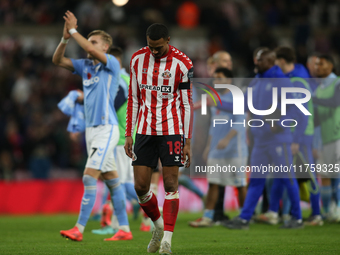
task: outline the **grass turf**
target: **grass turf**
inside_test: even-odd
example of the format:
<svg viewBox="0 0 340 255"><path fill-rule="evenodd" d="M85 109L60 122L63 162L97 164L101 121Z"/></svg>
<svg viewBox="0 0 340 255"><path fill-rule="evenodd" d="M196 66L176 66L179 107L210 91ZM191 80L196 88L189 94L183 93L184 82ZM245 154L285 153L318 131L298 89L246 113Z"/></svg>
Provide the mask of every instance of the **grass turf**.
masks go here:
<svg viewBox="0 0 340 255"><path fill-rule="evenodd" d="M321 227L308 227L298 230L281 230L276 226L257 224L251 225L249 230L229 230L219 226L211 228L195 229L188 226L187 222L198 218L201 214L180 213L177 221L172 243L173 254L273 254L340 254L340 224L326 224ZM91 221L87 225L82 242L75 242L62 238L58 232L62 229L68 229L73 227L77 219L76 215L61 215L45 216L39 215L26 217L0 216L0 254L64 254L84 254L147 254L146 248L152 234L139 231L140 220L130 221L134 239L130 241L110 242L104 242L103 239L110 236L93 235L90 230L99 228L99 222Z"/></svg>

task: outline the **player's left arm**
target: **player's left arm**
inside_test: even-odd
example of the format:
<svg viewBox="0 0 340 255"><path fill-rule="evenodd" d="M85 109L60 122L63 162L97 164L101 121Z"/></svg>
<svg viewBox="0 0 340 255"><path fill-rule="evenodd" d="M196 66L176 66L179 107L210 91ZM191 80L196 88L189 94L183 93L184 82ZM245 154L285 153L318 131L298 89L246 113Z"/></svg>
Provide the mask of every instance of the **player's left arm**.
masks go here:
<svg viewBox="0 0 340 255"><path fill-rule="evenodd" d="M74 32L77 30L70 31L71 29L75 29L77 26L77 20L75 16L72 12L68 11L65 14L64 19L66 23L66 26L72 37L76 40L80 47L81 47L94 58L106 65L107 63L107 57L105 53L96 49L92 44L91 42L90 42L78 32Z"/></svg>
<svg viewBox="0 0 340 255"><path fill-rule="evenodd" d="M184 129L185 143L183 150L184 160L187 160L185 166L188 167L190 166L191 158L191 139L192 129L193 113L192 109L193 105L192 100L192 95L190 79L193 77L193 66L191 65L185 66L183 65L181 81L179 85L180 102L181 112L182 121Z"/></svg>

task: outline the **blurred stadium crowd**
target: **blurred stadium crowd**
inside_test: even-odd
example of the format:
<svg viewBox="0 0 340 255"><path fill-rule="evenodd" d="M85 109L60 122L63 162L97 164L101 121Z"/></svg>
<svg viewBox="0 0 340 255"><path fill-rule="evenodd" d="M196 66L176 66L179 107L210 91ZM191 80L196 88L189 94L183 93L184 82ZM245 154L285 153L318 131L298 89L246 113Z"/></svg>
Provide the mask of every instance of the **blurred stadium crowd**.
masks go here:
<svg viewBox="0 0 340 255"><path fill-rule="evenodd" d="M220 50L226 50L232 55L234 75L240 77L249 76L253 70L253 51L260 46L274 48L279 45L288 45L295 48L297 55L297 62L305 63L309 54L315 52L331 54L334 58L337 66L340 52L340 31L339 20L340 4L336 1L301 0L279 1L260 0L256 1L241 0L227 1L141 1L133 0L123 7L118 7L105 0L92 1L58 0L54 1L24 0L2 0L0 4L0 76L0 178L7 180L26 178L37 178L44 179L51 178L51 169L77 169L80 176L87 157L83 139L70 139L66 129L68 119L57 109L57 103L71 90L81 88L81 79L53 65L51 59L54 50L60 39L63 22L62 17L67 8L74 11L79 21L79 30L84 36L94 29L102 29L108 31L113 37L115 45L121 47L125 53L124 65L128 68L129 58L135 50L145 45L145 30L151 24L157 22L165 23L170 29L173 45L185 52L193 60L195 68L195 77L208 77L206 66L207 57ZM71 43L66 54L72 57L82 57L84 53L75 45ZM49 30L48 36L39 32ZM25 32L28 27L33 33Z"/></svg>

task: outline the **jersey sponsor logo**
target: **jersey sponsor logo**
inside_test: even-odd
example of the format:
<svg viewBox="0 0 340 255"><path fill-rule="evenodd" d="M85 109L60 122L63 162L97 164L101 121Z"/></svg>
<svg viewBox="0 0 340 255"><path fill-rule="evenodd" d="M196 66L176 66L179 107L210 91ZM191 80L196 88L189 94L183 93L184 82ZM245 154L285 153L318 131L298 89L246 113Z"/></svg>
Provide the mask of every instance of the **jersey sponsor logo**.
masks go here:
<svg viewBox="0 0 340 255"><path fill-rule="evenodd" d="M161 92L166 93L171 93L171 86L162 85L161 88Z"/></svg>
<svg viewBox="0 0 340 255"><path fill-rule="evenodd" d="M148 90L157 91L165 93L171 93L172 91L172 87L170 86L165 85L159 86L152 85L140 84L139 87L142 91L142 89Z"/></svg>
<svg viewBox="0 0 340 255"><path fill-rule="evenodd" d="M159 94L158 97L164 99L173 99L174 97L174 95L172 94Z"/></svg>
<svg viewBox="0 0 340 255"><path fill-rule="evenodd" d="M166 79L170 79L171 78L171 74L169 70L165 70L163 74L162 75L163 78Z"/></svg>
<svg viewBox="0 0 340 255"><path fill-rule="evenodd" d="M85 86L89 86L95 83L98 83L100 79L98 76L95 76L88 80L83 80L83 85Z"/></svg>
<svg viewBox="0 0 340 255"><path fill-rule="evenodd" d="M149 90L160 91L161 89L162 88L158 86L150 85L140 84L139 87L141 89Z"/></svg>

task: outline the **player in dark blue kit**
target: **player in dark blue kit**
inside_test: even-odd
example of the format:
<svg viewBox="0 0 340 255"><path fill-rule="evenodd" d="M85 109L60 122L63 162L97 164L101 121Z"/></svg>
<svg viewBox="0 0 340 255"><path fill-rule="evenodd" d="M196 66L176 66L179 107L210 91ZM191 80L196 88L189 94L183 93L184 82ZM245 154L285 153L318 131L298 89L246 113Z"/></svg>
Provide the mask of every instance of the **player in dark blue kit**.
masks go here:
<svg viewBox="0 0 340 255"><path fill-rule="evenodd" d="M278 120L273 126L271 122L264 121L265 124L261 127L251 127L251 131L254 137L254 148L251 155L251 166L260 166L274 164L277 166L289 166L292 162L293 157L290 149L293 138L290 129L281 126ZM257 55L258 65L257 63L258 73L250 85L253 90L253 105L255 109L262 110L270 109L272 105L272 88L277 86L278 94L278 106L280 106L281 90L282 87L291 87L293 86L288 79L273 79L276 78L287 78L279 67L274 65L275 61L275 53L269 50L261 50ZM245 229L249 228L249 222L254 212L258 200L262 194L265 184L266 178L265 174L252 172L251 176L246 199L241 214L232 220L223 224L230 229ZM298 228L303 227L301 215L299 192L298 185L293 172L288 173L280 173L280 176L273 181L275 185L286 187L292 204L292 219L282 228ZM232 103L222 101L222 104L218 103L218 108L222 110L232 111ZM251 114L251 119L282 119L281 116L269 117ZM287 111L288 116L298 115L299 119L302 113L298 110L293 112L294 108L288 106ZM304 133L303 125L296 125L296 132ZM244 108L248 110L247 103Z"/></svg>
<svg viewBox="0 0 340 255"><path fill-rule="evenodd" d="M296 58L294 50L285 46L276 48L276 59L275 63L279 66L285 75L289 78L295 87L307 89L312 93L312 90L310 84L310 76L307 70L303 65L295 63ZM307 121L307 125L303 134L294 134L298 132L293 132L294 141L299 143L292 143L291 149L295 160L299 161L306 164L313 164L314 162L312 152L314 129L313 104L312 100L310 100L302 105L312 113L312 115L308 116L303 115L304 121ZM305 225L323 225L323 221L320 212L320 207L319 202L320 198L320 194L315 171L312 176L300 176L306 178L311 177L312 192L310 194L310 198L312 210L312 214L305 223ZM278 219L277 212L279 205L280 197L278 197L282 191L278 191L277 184L272 189L270 197L272 197L269 210L266 214L258 216L259 220L266 222L275 222L275 218ZM288 216L290 209L290 203L289 199L284 199L282 212L283 216ZM300 94L296 95L300 97Z"/></svg>

